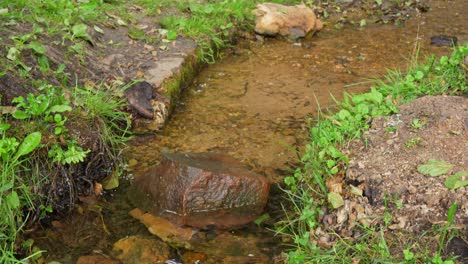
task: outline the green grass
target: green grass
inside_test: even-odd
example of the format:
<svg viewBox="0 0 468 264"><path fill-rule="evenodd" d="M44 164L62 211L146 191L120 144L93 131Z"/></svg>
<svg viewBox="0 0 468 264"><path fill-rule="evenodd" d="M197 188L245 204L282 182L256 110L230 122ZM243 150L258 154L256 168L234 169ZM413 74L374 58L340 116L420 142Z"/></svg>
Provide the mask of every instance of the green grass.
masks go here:
<svg viewBox="0 0 468 264"><path fill-rule="evenodd" d="M255 1L243 0L225 0L212 3L199 4L194 1L189 1L187 6L180 3L176 4L181 10L189 10L188 16L172 15L167 16L162 19L161 24L170 31L179 33L187 37L197 40L199 47L199 57L202 61L210 63L214 62L216 58L216 52L229 44L230 40L229 38L234 27L238 27L251 25L253 18L252 11L256 4Z"/></svg>
<svg viewBox="0 0 468 264"><path fill-rule="evenodd" d="M68 102L60 88L48 85L40 87L41 91L38 95L30 94L24 97L18 97L13 100L16 109L0 116L0 172L0 214L4 216L0 218L0 263L25 263L27 258L32 258L41 252L28 251L30 242L20 244L18 239L22 228L32 216L44 216L52 211L55 205L48 195L48 190L42 189L54 179L50 178L59 171L73 173L73 166L79 166L92 154L114 166L110 169L116 171L121 163L121 150L129 136L130 121L128 114L120 110L125 104L123 100L117 98L114 91L104 86L83 88L75 87L71 89L75 91ZM90 153L90 149L83 149L73 134L69 133L66 124L72 120L90 123L95 129L92 133L98 133L102 139L95 143L100 146L93 150L100 153ZM18 257L25 254L29 256L25 259L18 259ZM59 178L72 176L59 174ZM6 110L2 106L0 110Z"/></svg>
<svg viewBox="0 0 468 264"><path fill-rule="evenodd" d="M363 132L369 129L369 120L379 116L386 116L398 112L398 104L410 101L424 95L451 94L466 94L468 90L466 78L466 70L463 65L463 58L468 55L468 45L456 47L451 56L431 57L423 65L415 65L405 73L391 70L384 80L379 80L369 93L354 95L347 94L342 102L338 102L338 111L329 114L320 113L317 125L310 129L310 139L301 160L302 166L291 176L284 179L288 188L287 193L293 205L293 210L288 212L287 218L278 225L277 231L290 237L292 243L289 253L289 263L351 263L358 258L363 263L453 263L449 261L444 262L440 257L442 247L453 229L450 224L453 220L454 208L449 212L448 223L435 231L426 233L424 239L440 237L439 251L435 254L420 244L409 234L406 240L406 250L400 254L391 254L390 251L393 241L384 235L388 230L386 225L375 227L360 227L361 237L356 241L350 241L335 234L331 235L337 240L331 249L321 248L311 242L313 238L310 233L321 226L319 219L321 208L328 206L326 180L343 171L350 159L340 150L351 141L360 138ZM415 121L415 128L422 127L422 123ZM408 142L412 148L417 142ZM384 214L383 220L388 219Z"/></svg>

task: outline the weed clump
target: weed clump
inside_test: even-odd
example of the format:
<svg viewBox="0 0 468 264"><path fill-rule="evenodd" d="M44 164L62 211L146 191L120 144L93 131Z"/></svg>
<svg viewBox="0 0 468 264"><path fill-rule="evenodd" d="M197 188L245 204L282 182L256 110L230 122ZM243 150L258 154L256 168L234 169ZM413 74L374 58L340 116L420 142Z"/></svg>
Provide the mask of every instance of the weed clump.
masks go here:
<svg viewBox="0 0 468 264"><path fill-rule="evenodd" d="M91 87L82 88L74 86L71 98L66 98L62 89L51 85L38 86L39 93L36 95L31 93L24 97L17 97L12 100L13 106L3 106L0 118L0 172L0 212L8 217L0 217L0 263L11 263L19 261L17 257L24 254L32 257L39 252L25 252L26 248L21 248L17 238L24 226L45 216L49 212L63 213L74 206L76 196L90 194L95 183L113 175L118 176L121 171L121 151L129 137L130 120L127 114L121 110L125 103L114 95L113 91L102 86L96 89Z"/></svg>

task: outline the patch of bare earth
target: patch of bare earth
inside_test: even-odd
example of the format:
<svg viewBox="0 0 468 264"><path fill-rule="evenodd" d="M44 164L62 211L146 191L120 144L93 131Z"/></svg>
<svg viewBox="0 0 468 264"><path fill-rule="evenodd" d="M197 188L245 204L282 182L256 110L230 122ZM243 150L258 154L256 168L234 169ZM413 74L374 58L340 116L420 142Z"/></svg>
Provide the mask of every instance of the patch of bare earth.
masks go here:
<svg viewBox="0 0 468 264"><path fill-rule="evenodd" d="M455 217L455 223L461 231L462 238L466 239L468 232L468 187L462 187L455 190L450 190L444 185L444 181L451 175L458 172L468 171L467 158L468 98L455 96L426 96L400 106L400 113L389 117L381 117L373 120L370 130L365 133L363 139L354 141L348 149L351 160L345 176L345 181L354 185L364 190L364 198L357 195L350 195L349 200L351 204L358 204L361 209L359 217L378 215L383 215L385 210L391 212L392 216L391 230L417 236L435 224L443 224L447 219L447 212L450 206L457 201L459 205ZM455 166L445 175L437 177L425 176L418 172L417 167L431 159L442 160ZM419 128L411 124L417 118L423 126ZM463 250L468 251L466 242Z"/></svg>

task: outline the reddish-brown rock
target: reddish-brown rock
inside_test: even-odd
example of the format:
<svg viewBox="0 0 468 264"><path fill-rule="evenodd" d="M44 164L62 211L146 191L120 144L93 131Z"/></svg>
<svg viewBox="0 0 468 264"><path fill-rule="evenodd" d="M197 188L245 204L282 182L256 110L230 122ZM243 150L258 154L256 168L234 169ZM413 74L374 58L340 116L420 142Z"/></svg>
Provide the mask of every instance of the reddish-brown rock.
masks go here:
<svg viewBox="0 0 468 264"><path fill-rule="evenodd" d="M132 236L123 238L118 241L114 244L113 251L116 255L116 257L125 264L155 263L165 263L165 261L169 260L170 250L169 246L162 242L158 240L136 236Z"/></svg>
<svg viewBox="0 0 468 264"><path fill-rule="evenodd" d="M269 188L269 181L264 177L248 170L237 160L226 155L209 153L175 154L164 153L164 159L161 164L136 179L136 186L151 198L153 213L163 216L178 224L199 227L213 226L220 228L228 228L243 225L255 219L263 210L268 198Z"/></svg>

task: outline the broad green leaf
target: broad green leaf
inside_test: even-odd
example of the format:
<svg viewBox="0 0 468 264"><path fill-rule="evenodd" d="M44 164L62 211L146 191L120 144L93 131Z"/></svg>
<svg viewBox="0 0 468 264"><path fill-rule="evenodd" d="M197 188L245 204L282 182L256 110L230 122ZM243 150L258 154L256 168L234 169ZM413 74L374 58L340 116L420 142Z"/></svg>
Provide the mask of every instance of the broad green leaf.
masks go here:
<svg viewBox="0 0 468 264"><path fill-rule="evenodd" d="M103 189L108 190L114 189L118 187L119 185L119 174L115 169L114 172L103 180L102 183Z"/></svg>
<svg viewBox="0 0 468 264"><path fill-rule="evenodd" d="M350 112L344 109L342 109L342 110L338 112L338 118L339 116L340 120L344 120L351 116L351 114L349 113Z"/></svg>
<svg viewBox="0 0 468 264"><path fill-rule="evenodd" d="M72 109L72 107L68 105L56 105L52 106L49 110L50 113L61 113L69 111L73 110Z"/></svg>
<svg viewBox="0 0 468 264"><path fill-rule="evenodd" d="M22 156L26 155L33 151L39 144L41 140L41 136L42 136L40 132L34 132L26 136L26 137L19 146L15 156L15 159Z"/></svg>
<svg viewBox="0 0 468 264"><path fill-rule="evenodd" d="M18 208L20 205L20 200L18 194L17 195L16 191L12 191L7 197L7 201L9 205L13 208Z"/></svg>
<svg viewBox="0 0 468 264"><path fill-rule="evenodd" d="M22 120L30 117L30 115L25 112L20 110L16 110L12 115L15 119Z"/></svg>
<svg viewBox="0 0 468 264"><path fill-rule="evenodd" d="M12 126L9 124L4 124L0 123L0 133L2 133L10 128Z"/></svg>
<svg viewBox="0 0 468 264"><path fill-rule="evenodd" d="M329 192L327 196L328 201L332 206L332 208L336 209L344 205L344 201L340 194L333 192Z"/></svg>
<svg viewBox="0 0 468 264"><path fill-rule="evenodd" d="M461 180L462 177L468 177L468 172L463 171L455 174L446 179L444 183L447 188L453 190L457 188L463 187L468 185L468 181L466 180Z"/></svg>
<svg viewBox="0 0 468 264"><path fill-rule="evenodd" d="M167 39L170 40L175 40L177 37L177 33L174 31L168 31L167 34Z"/></svg>
<svg viewBox="0 0 468 264"><path fill-rule="evenodd" d="M13 182L10 182L2 186L0 186L0 194L11 189L12 187L13 189Z"/></svg>
<svg viewBox="0 0 468 264"><path fill-rule="evenodd" d="M290 186L296 183L296 181L294 177L289 177L291 176L287 177L284 179L285 184L289 186Z"/></svg>
<svg viewBox="0 0 468 264"><path fill-rule="evenodd" d="M459 181L455 182L453 190L454 188L454 190L462 187L468 186L468 180L462 180L464 181Z"/></svg>
<svg viewBox="0 0 468 264"><path fill-rule="evenodd" d="M72 33L75 38L81 38L85 40L91 41L91 39L87 32L87 26L84 24L77 24L72 27Z"/></svg>
<svg viewBox="0 0 468 264"><path fill-rule="evenodd" d="M13 47L10 47L8 51L7 58L12 61L16 61L20 53L20 52L17 48Z"/></svg>
<svg viewBox="0 0 468 264"><path fill-rule="evenodd" d="M129 37L134 40L141 40L145 39L145 32L143 30L133 27L132 27L128 29L128 33L127 31Z"/></svg>
<svg viewBox="0 0 468 264"><path fill-rule="evenodd" d="M424 73L421 71L417 71L414 76L416 80L422 80L424 76Z"/></svg>
<svg viewBox="0 0 468 264"><path fill-rule="evenodd" d="M34 52L38 54L43 55L48 51L46 49L40 42L34 41L30 43L29 43L28 47L34 51Z"/></svg>
<svg viewBox="0 0 468 264"><path fill-rule="evenodd" d="M424 175L428 175L434 177L442 175L448 173L453 167L453 165L444 161L436 160L430 159L432 160L430 160L424 164L418 166L418 172L419 172Z"/></svg>

